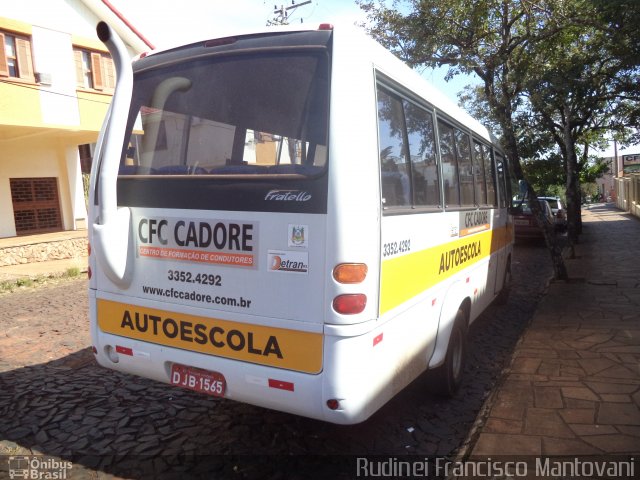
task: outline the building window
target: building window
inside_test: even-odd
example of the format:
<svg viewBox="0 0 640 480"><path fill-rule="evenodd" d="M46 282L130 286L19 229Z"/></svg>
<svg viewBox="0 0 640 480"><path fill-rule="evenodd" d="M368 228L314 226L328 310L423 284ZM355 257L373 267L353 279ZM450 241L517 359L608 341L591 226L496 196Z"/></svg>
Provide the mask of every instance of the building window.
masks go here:
<svg viewBox="0 0 640 480"><path fill-rule="evenodd" d="M26 37L16 35L12 33L0 31L0 77L16 78L32 82L35 82L33 62L33 58L31 50L31 41Z"/></svg>
<svg viewBox="0 0 640 480"><path fill-rule="evenodd" d="M61 230L62 226L57 181L56 177L47 177L43 178L10 178L10 185L14 215L16 233L20 235Z"/></svg>
<svg viewBox="0 0 640 480"><path fill-rule="evenodd" d="M78 67L78 75L77 82L79 86L89 89L94 89L93 73L93 69L91 65L91 53L84 51L79 51L79 58L81 63Z"/></svg>
<svg viewBox="0 0 640 480"><path fill-rule="evenodd" d="M115 86L115 71L112 59L108 54L76 48L74 48L74 57L76 69L76 79L78 88L112 92Z"/></svg>

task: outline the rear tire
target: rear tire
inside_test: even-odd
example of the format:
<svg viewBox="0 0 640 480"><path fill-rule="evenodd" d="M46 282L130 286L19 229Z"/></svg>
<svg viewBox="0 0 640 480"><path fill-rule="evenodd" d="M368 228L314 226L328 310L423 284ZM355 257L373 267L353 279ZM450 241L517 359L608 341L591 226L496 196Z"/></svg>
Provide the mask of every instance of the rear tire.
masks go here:
<svg viewBox="0 0 640 480"><path fill-rule="evenodd" d="M447 397L453 397L461 385L467 353L467 337L466 318L463 310L459 309L456 315L448 345L444 364L433 370L430 383L431 388L436 394Z"/></svg>

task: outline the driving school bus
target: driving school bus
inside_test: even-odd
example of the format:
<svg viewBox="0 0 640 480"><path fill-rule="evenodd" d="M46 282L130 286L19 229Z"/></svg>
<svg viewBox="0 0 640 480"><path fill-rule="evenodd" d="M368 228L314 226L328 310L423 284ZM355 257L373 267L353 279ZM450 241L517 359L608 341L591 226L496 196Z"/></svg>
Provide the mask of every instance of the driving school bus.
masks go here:
<svg viewBox="0 0 640 480"><path fill-rule="evenodd" d="M213 39L143 55L130 62L121 42L104 22L97 31L112 53L117 71L117 87L97 145L90 190L90 311L92 340L97 361L105 367L211 395L340 424L361 423L424 371L432 370L437 390L453 396L462 380L468 327L490 303L508 294L514 228L506 206L510 188L505 157L489 132L386 50L359 31L322 24L316 28L278 29Z"/></svg>

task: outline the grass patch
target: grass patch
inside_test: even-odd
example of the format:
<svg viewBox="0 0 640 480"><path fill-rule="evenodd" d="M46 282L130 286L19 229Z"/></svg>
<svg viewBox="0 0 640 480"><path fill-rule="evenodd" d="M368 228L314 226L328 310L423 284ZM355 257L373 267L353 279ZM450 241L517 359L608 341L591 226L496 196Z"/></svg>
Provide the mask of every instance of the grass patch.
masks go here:
<svg viewBox="0 0 640 480"><path fill-rule="evenodd" d="M83 273L79 267L71 267L61 274L53 275L45 275L34 277L26 277L13 280L8 280L0 282L0 294L5 293L10 293L16 290L34 287L59 279L73 279L82 275Z"/></svg>
<svg viewBox="0 0 640 480"><path fill-rule="evenodd" d="M20 288L27 288L32 287L44 281L45 277L41 278L22 278L15 280L9 280L0 282L0 293L10 293Z"/></svg>
<svg viewBox="0 0 640 480"><path fill-rule="evenodd" d="M31 278L23 278L16 280L16 282L15 283L17 287L30 287L34 285L35 280Z"/></svg>
<svg viewBox="0 0 640 480"><path fill-rule="evenodd" d="M64 272L63 277L69 278L73 278L78 276L82 273L78 267L72 267L70 268L69 268Z"/></svg>

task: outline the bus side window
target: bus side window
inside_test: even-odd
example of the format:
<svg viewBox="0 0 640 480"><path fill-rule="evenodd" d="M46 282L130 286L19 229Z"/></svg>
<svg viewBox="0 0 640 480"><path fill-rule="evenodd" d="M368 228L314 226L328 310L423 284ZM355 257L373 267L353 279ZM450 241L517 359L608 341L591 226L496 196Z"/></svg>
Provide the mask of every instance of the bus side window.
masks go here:
<svg viewBox="0 0 640 480"><path fill-rule="evenodd" d="M473 166L476 200L477 205L487 205L487 192L485 176L485 160L487 153L487 148L481 143L474 141L473 160Z"/></svg>
<svg viewBox="0 0 640 480"><path fill-rule="evenodd" d="M404 101L408 140L412 171L414 206L438 206L440 202L440 193L438 171L436 157L433 118L430 112L407 101Z"/></svg>
<svg viewBox="0 0 640 480"><path fill-rule="evenodd" d="M472 166L469 135L456 128L454 132L458 165L460 188L460 195L461 205L466 206L471 206L475 205Z"/></svg>
<svg viewBox="0 0 640 480"><path fill-rule="evenodd" d="M382 192L384 207L411 206L410 176L405 153L404 130L405 130L402 104L399 98L395 97L383 90L378 89L378 121Z"/></svg>
<svg viewBox="0 0 640 480"><path fill-rule="evenodd" d="M487 192L487 204L492 206L497 207L498 203L497 204L496 185L495 172L493 158L493 154L491 150L488 150L484 158L485 164L485 172L487 172L486 178Z"/></svg>
<svg viewBox="0 0 640 480"><path fill-rule="evenodd" d="M502 209L503 208L507 207L507 184L505 168L504 163L504 157L500 154L496 153L496 167L498 178L499 205Z"/></svg>
<svg viewBox="0 0 640 480"><path fill-rule="evenodd" d="M441 158L444 186L444 194L445 206L460 206L460 197L458 177L458 169L455 154L455 147L454 128L440 121L438 121L439 141L441 154Z"/></svg>

